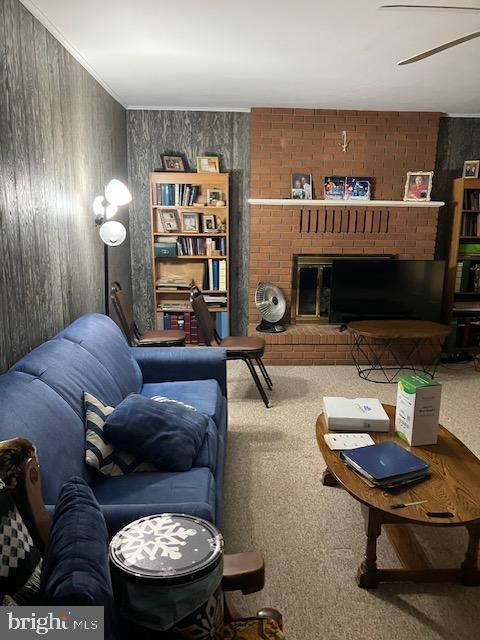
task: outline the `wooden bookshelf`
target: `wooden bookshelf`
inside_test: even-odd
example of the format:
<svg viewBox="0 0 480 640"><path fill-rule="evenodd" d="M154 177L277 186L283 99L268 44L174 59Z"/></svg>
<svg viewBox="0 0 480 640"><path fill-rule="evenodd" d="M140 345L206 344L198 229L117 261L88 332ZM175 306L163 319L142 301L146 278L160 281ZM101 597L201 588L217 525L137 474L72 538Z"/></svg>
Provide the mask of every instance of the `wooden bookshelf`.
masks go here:
<svg viewBox="0 0 480 640"><path fill-rule="evenodd" d="M480 347L480 323L480 292L475 286L475 268L480 269L480 179L459 178L453 180L451 201L449 210L450 220L450 238L446 265L444 307L446 321L455 326L448 344L448 350L452 352L464 352L479 353ZM464 340L470 343L465 345ZM462 330L464 338L462 342Z"/></svg>
<svg viewBox="0 0 480 640"><path fill-rule="evenodd" d="M186 314L192 313L189 301L189 289L159 288L156 283L161 279L176 278L191 280L207 295L219 295L226 296L226 303L220 306L212 304L210 310L217 320L217 313L226 313L221 319L226 320L226 334L229 334L229 309L230 305L229 262L229 173L154 172L149 174L152 257L152 273L154 297L154 316L157 329L164 329L164 314L170 314L169 319L176 324L179 320L186 323ZM209 260L225 261L226 287L215 289L203 287L205 270L214 266ZM206 251L210 239L215 243L217 252L222 247L224 251L222 255L179 255L181 248L189 250L189 238L200 240L194 250ZM160 209L175 213L178 224L178 231L168 231L159 228ZM200 222L199 232L189 232L181 228L182 212L198 214ZM155 246L174 237L178 240L175 244L177 255L156 257ZM205 231L202 226L202 215L215 215L217 227L220 223L222 228L220 233ZM225 207L207 203L208 189L215 189L221 192L221 198L225 203ZM187 187L196 188L194 195L194 203L186 204L182 199ZM165 195L178 204L165 204ZM177 188L165 185L182 185Z"/></svg>

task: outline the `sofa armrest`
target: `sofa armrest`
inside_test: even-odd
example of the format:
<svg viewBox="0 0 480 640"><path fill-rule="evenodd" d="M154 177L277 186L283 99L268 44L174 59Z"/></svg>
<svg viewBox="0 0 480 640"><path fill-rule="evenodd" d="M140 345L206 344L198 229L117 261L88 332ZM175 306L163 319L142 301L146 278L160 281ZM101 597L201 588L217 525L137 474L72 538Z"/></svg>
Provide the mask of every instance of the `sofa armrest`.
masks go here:
<svg viewBox="0 0 480 640"><path fill-rule="evenodd" d="M160 348L150 347L135 347L131 348L133 356L136 360L141 370L144 383L155 383L173 381L190 381L206 379L216 379L224 396L226 396L226 351L218 347L201 347L197 348L179 347Z"/></svg>

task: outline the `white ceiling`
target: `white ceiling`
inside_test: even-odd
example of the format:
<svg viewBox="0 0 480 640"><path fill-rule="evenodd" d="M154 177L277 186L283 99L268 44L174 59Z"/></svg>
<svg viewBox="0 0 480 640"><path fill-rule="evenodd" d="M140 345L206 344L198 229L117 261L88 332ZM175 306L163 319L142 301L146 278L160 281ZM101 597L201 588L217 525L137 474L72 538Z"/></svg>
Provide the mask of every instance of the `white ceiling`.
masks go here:
<svg viewBox="0 0 480 640"><path fill-rule="evenodd" d="M379 0L235 0L21 0L119 101L126 107L246 110L253 106L289 106L345 109L428 110L450 113L480 114L480 38L411 65L397 68L396 61L480 29L480 14L424 11L378 11ZM479 0L412 0L417 3L480 6Z"/></svg>

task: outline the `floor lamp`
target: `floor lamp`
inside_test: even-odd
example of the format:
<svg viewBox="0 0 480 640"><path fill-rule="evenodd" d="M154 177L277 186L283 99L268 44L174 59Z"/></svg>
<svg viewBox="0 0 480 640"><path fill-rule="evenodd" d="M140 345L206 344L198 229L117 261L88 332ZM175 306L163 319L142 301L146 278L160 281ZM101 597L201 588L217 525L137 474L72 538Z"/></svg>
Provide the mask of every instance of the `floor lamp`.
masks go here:
<svg viewBox="0 0 480 640"><path fill-rule="evenodd" d="M99 235L104 244L104 307L105 315L109 316L109 247L118 246L122 244L126 237L126 228L122 223L111 219L117 212L119 207L128 204L132 199L131 193L126 186L120 180L112 179L105 188L105 195L100 195L94 198L93 206L93 210L95 217L95 223L99 229Z"/></svg>

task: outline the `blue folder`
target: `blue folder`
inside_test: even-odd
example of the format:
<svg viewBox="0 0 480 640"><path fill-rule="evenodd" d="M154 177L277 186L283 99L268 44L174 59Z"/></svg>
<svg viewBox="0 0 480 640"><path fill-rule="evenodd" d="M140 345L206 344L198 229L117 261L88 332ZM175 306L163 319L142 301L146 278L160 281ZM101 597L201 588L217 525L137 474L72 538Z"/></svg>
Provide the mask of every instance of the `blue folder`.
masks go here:
<svg viewBox="0 0 480 640"><path fill-rule="evenodd" d="M372 479L376 482L386 480L393 477L410 475L428 471L429 465L421 459L414 455L404 448L391 441L385 441L374 445L343 451L342 456L346 461Z"/></svg>

